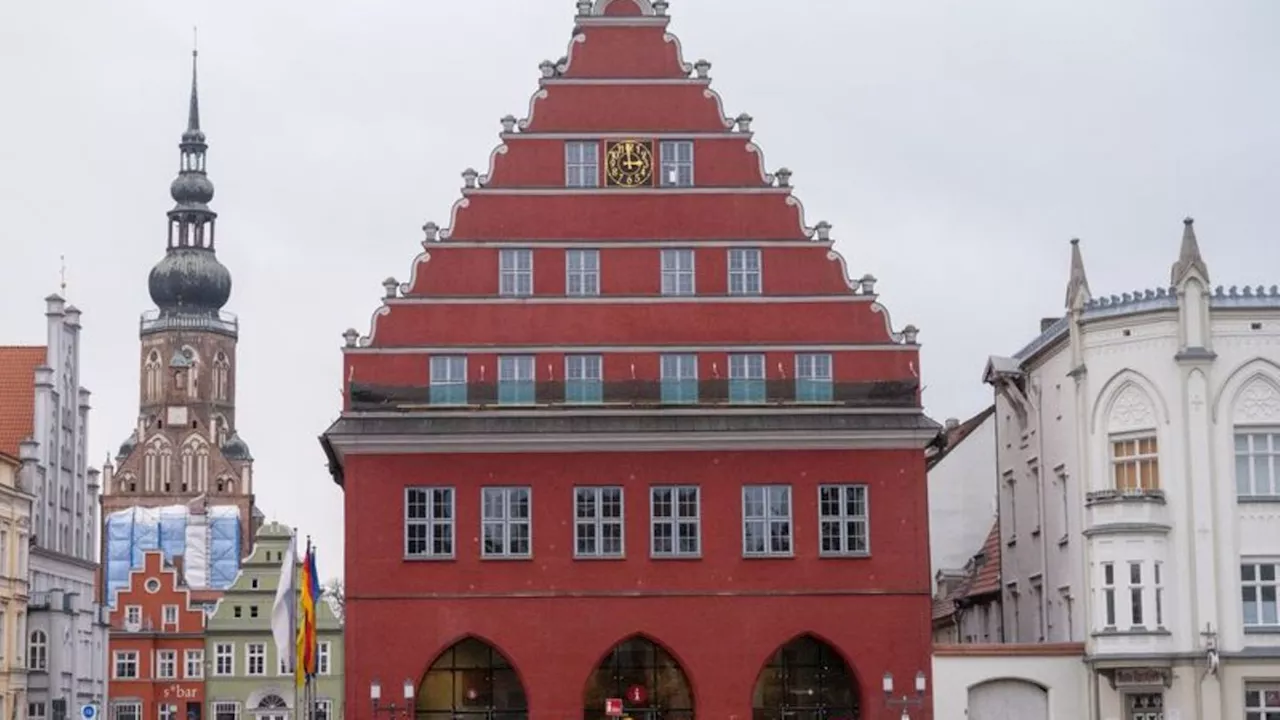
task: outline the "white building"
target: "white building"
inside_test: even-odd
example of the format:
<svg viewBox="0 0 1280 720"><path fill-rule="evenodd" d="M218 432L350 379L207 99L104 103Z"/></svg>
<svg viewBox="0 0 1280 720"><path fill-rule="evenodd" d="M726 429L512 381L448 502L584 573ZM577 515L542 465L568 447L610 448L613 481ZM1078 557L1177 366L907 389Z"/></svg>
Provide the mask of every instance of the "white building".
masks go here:
<svg viewBox="0 0 1280 720"><path fill-rule="evenodd" d="M1012 357L991 357L984 379L995 388L1004 621L1007 642L1084 642L1088 679L1088 716L1097 720L1272 718L1280 714L1280 435L1280 292L1275 288L1213 289L1189 218L1168 288L1094 299L1090 292L1079 245L1073 241L1066 316L1043 327L1040 336Z"/></svg>
<svg viewBox="0 0 1280 720"><path fill-rule="evenodd" d="M98 472L87 467L86 452L89 391L80 386L80 312L56 294L46 298L47 341L45 365L35 369L35 406L31 439L22 443L21 483L36 497L31 514L30 586L25 653L29 663L27 717L54 720L79 717L81 706L92 703L104 708L106 692L107 615L94 599L98 518Z"/></svg>

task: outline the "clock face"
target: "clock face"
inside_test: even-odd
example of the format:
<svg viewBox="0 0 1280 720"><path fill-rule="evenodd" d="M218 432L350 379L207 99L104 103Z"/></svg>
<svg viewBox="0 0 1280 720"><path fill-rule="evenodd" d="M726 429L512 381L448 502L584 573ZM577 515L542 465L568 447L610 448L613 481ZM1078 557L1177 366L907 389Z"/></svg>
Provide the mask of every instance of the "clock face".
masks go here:
<svg viewBox="0 0 1280 720"><path fill-rule="evenodd" d="M653 173L653 156L651 143L632 140L625 140L606 144L606 178L608 186L632 188L652 185Z"/></svg>

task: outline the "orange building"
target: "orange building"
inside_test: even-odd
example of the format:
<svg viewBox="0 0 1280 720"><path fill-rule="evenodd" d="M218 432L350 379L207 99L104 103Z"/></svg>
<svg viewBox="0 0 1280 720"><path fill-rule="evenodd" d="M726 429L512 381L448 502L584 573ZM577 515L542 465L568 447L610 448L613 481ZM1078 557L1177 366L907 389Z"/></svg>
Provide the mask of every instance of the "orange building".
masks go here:
<svg viewBox="0 0 1280 720"><path fill-rule="evenodd" d="M192 591L185 586L180 568L164 563L162 551L150 551L145 554L142 568L131 572L128 585L119 592L116 605L110 615L110 664L109 695L118 716L139 720L201 720L204 698L205 606L216 602L218 594L210 591Z"/></svg>

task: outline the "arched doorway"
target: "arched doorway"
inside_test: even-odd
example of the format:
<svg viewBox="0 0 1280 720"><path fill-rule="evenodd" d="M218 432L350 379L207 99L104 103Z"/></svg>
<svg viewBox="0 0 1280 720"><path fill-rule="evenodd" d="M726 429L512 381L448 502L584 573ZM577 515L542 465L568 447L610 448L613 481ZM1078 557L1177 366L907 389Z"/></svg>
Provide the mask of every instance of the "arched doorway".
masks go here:
<svg viewBox="0 0 1280 720"><path fill-rule="evenodd" d="M588 679L584 692L584 720L606 720L606 700L622 699L624 715L637 720L691 720L694 716L694 699L691 686L682 668L664 648L645 637L636 636L617 644L603 659Z"/></svg>
<svg viewBox="0 0 1280 720"><path fill-rule="evenodd" d="M967 715L975 720L1002 720L1006 718L1020 720L1047 720L1049 714L1047 690L1038 684L1018 679L996 679L982 682L969 688Z"/></svg>
<svg viewBox="0 0 1280 720"><path fill-rule="evenodd" d="M753 697L753 720L857 720L861 718L858 686L852 672L841 656L828 644L806 634L793 639L774 653L758 676Z"/></svg>
<svg viewBox="0 0 1280 720"><path fill-rule="evenodd" d="M417 693L416 717L421 720L524 720L528 717L528 706L525 692L513 665L497 650L477 638L465 638L444 651L435 661L421 682Z"/></svg>

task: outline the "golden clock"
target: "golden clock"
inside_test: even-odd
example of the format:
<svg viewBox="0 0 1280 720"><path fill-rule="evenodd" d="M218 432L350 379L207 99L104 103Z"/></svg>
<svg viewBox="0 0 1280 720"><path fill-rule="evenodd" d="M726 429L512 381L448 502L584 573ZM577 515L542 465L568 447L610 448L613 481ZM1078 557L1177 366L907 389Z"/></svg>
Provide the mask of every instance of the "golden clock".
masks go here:
<svg viewBox="0 0 1280 720"><path fill-rule="evenodd" d="M651 143L633 140L623 140L606 144L606 181L608 186L632 188L652 185L653 177L653 155Z"/></svg>

